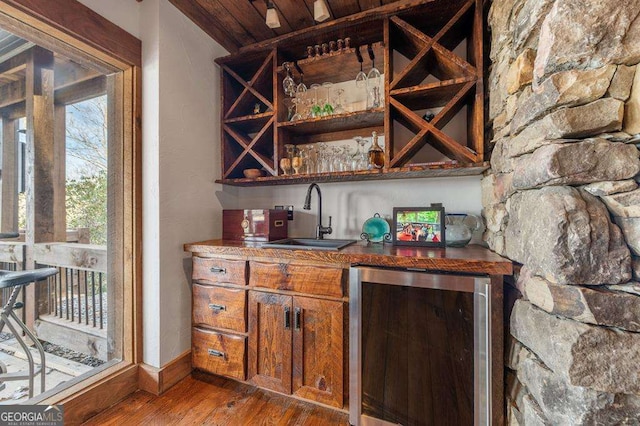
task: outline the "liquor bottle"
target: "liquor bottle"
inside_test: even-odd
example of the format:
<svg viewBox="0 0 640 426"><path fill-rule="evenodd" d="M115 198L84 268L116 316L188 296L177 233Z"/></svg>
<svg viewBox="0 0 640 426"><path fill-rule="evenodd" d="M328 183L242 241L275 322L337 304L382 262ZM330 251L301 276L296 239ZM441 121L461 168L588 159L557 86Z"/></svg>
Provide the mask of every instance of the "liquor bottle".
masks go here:
<svg viewBox="0 0 640 426"><path fill-rule="evenodd" d="M384 165L384 152L378 143L378 135L375 130L372 134L372 145L368 152L369 166L370 169L381 169Z"/></svg>

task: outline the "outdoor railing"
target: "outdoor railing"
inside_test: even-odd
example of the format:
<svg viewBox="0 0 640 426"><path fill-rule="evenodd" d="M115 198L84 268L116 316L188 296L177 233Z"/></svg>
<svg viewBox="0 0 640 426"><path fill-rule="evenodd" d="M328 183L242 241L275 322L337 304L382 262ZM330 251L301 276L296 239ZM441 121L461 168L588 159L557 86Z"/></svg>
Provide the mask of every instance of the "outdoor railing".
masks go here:
<svg viewBox="0 0 640 426"><path fill-rule="evenodd" d="M24 261L24 243L18 242L7 242L3 241L0 245L0 269L5 270L14 271L23 269ZM7 288L0 290L0 305L4 306L4 305L9 298L12 289ZM25 296L23 291L19 298L19 302L25 302ZM16 311L19 316L21 311Z"/></svg>
<svg viewBox="0 0 640 426"><path fill-rule="evenodd" d="M106 276L107 254L105 246L71 243L44 243L34 245L34 260L38 266L57 267L60 272L39 286L38 311L40 315L52 315L62 319L100 329L107 328L107 280Z"/></svg>
<svg viewBox="0 0 640 426"><path fill-rule="evenodd" d="M59 318L101 329L105 328L107 324L106 301L106 274L102 272L80 270L58 266L59 274L49 278L46 284L48 313Z"/></svg>

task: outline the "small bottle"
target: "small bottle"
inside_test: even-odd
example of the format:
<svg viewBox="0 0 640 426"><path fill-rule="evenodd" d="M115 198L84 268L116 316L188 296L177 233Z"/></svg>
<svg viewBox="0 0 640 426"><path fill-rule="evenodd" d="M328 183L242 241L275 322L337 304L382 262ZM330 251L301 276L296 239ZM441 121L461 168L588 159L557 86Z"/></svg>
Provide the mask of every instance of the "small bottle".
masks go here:
<svg viewBox="0 0 640 426"><path fill-rule="evenodd" d="M431 111L429 110L428 109L424 115L423 114L423 119L428 122L430 122L435 118L435 114Z"/></svg>
<svg viewBox="0 0 640 426"><path fill-rule="evenodd" d="M368 151L369 167L371 169L381 169L384 165L384 152L378 143L378 134L374 131L372 134L372 145Z"/></svg>

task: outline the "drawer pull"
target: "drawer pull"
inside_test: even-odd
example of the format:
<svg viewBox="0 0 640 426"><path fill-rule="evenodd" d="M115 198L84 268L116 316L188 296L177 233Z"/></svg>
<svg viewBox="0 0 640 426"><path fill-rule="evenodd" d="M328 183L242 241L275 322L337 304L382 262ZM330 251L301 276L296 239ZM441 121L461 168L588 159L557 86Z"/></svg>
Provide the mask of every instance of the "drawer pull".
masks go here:
<svg viewBox="0 0 640 426"><path fill-rule="evenodd" d="M284 309L284 326L285 330L290 330L291 326L291 309L289 306L285 306Z"/></svg>
<svg viewBox="0 0 640 426"><path fill-rule="evenodd" d="M301 308L295 308L294 323L294 328L296 331L300 331L301 329Z"/></svg>
<svg viewBox="0 0 640 426"><path fill-rule="evenodd" d="M213 268L210 268L210 272L214 273L218 273L225 274L226 272L226 268L215 267L211 267Z"/></svg>
<svg viewBox="0 0 640 426"><path fill-rule="evenodd" d="M215 304L211 303L213 304L209 304L209 308L216 312L225 311L226 311L226 306L224 305Z"/></svg>
<svg viewBox="0 0 640 426"><path fill-rule="evenodd" d="M208 354L211 356L213 356L221 358L225 358L225 353L214 349L208 349Z"/></svg>

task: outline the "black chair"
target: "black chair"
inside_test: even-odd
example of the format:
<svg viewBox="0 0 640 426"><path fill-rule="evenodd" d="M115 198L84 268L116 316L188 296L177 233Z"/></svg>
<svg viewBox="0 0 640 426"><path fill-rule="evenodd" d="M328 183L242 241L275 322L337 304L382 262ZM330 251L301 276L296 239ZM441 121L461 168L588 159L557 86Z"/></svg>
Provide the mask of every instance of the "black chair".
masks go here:
<svg viewBox="0 0 640 426"><path fill-rule="evenodd" d="M37 374L41 374L41 393L45 391L45 354L43 346L32 332L16 314L13 310L24 307L23 302L16 302L18 296L21 290L31 283L44 280L58 273L57 268L39 268L39 269L20 271L12 271L0 270L0 289L14 287L7 302L0 312L0 331L1 333L5 325L10 329L13 335L24 351L27 357L29 366L28 373L20 372L8 373L5 364L0 361L0 389L5 387L4 381L29 380L29 398L33 398L34 378ZM36 369L34 358L23 336L16 327L16 325L33 341L39 353L41 362L39 369Z"/></svg>

